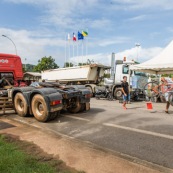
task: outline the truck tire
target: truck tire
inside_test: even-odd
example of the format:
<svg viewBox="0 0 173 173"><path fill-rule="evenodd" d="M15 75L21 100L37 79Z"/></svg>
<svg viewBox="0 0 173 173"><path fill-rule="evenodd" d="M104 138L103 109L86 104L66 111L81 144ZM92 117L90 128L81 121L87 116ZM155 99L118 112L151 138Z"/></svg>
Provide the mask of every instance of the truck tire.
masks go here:
<svg viewBox="0 0 173 173"><path fill-rule="evenodd" d="M36 119L41 122L45 122L49 120L51 115L50 114L48 111L48 109L45 101L42 95L38 94L37 94L32 98L31 105L33 114Z"/></svg>
<svg viewBox="0 0 173 173"><path fill-rule="evenodd" d="M50 121L56 119L60 113L60 111L56 112L50 113L49 119L46 121Z"/></svg>
<svg viewBox="0 0 173 173"><path fill-rule="evenodd" d="M114 90L114 95L115 99L119 100L120 99L122 98L122 90L119 88L118 88Z"/></svg>
<svg viewBox="0 0 173 173"><path fill-rule="evenodd" d="M14 98L14 104L15 110L19 116L24 117L26 117L28 114L28 109L27 102L23 94L21 93L17 93Z"/></svg>
<svg viewBox="0 0 173 173"><path fill-rule="evenodd" d="M76 113L80 112L82 105L78 100L76 103L76 106L71 108L68 108L68 111L72 113Z"/></svg>
<svg viewBox="0 0 173 173"><path fill-rule="evenodd" d="M83 103L82 102L80 112L82 112L86 110L86 105L87 104Z"/></svg>

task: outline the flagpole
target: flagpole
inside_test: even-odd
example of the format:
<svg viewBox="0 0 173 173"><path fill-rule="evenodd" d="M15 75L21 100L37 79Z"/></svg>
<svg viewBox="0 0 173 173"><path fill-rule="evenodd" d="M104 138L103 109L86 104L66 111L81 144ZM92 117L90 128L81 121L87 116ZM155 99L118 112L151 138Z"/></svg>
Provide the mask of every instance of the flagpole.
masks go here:
<svg viewBox="0 0 173 173"><path fill-rule="evenodd" d="M78 54L77 56L78 52L78 40L76 40L75 51L76 56L74 57L76 57L75 61L78 67Z"/></svg>
<svg viewBox="0 0 173 173"><path fill-rule="evenodd" d="M76 60L78 66L78 40L76 40Z"/></svg>
<svg viewBox="0 0 173 173"><path fill-rule="evenodd" d="M85 55L87 58L87 38L85 38Z"/></svg>
<svg viewBox="0 0 173 173"><path fill-rule="evenodd" d="M78 52L78 39L77 41L77 65L79 65L79 61Z"/></svg>
<svg viewBox="0 0 173 173"><path fill-rule="evenodd" d="M73 42L73 59L74 57L74 40Z"/></svg>
<svg viewBox="0 0 173 173"><path fill-rule="evenodd" d="M83 64L83 39L82 41L82 66Z"/></svg>
<svg viewBox="0 0 173 173"><path fill-rule="evenodd" d="M67 44L66 35L65 37L65 61L64 66L66 69L66 58L67 54L66 56L67 50Z"/></svg>
<svg viewBox="0 0 173 173"><path fill-rule="evenodd" d="M70 66L70 39L69 41L69 68Z"/></svg>
<svg viewBox="0 0 173 173"><path fill-rule="evenodd" d="M86 38L86 56L88 56L88 38ZM88 32L88 27L87 29L87 34Z"/></svg>

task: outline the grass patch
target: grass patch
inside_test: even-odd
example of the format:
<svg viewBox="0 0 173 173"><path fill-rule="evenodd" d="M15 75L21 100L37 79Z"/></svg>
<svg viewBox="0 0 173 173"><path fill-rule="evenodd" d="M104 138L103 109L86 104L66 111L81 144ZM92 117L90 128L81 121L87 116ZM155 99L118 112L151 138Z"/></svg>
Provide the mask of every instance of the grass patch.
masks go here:
<svg viewBox="0 0 173 173"><path fill-rule="evenodd" d="M53 156L43 152L39 147L34 144L23 141L20 141L17 137L13 136L5 135L0 135L0 173L81 173L79 172L66 166L63 161L53 158Z"/></svg>

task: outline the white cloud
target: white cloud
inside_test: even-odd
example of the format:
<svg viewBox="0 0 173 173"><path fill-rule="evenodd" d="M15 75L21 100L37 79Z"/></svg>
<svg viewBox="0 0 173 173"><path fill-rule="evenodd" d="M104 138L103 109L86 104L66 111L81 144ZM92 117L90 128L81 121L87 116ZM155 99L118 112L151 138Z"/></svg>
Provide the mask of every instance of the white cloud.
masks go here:
<svg viewBox="0 0 173 173"><path fill-rule="evenodd" d="M141 21L145 19L146 19L147 15L138 15L140 16L136 16L128 19L128 21Z"/></svg>
<svg viewBox="0 0 173 173"><path fill-rule="evenodd" d="M107 26L111 26L111 21L107 19L101 18L103 19L98 19L91 21L90 22L90 26L93 28L97 28L95 29L99 28L103 28L108 29Z"/></svg>
<svg viewBox="0 0 173 173"><path fill-rule="evenodd" d="M118 37L114 38L108 39L103 40L105 39L99 40L97 44L102 47L103 47L115 44L120 44L129 42L131 39L132 38L126 37Z"/></svg>
<svg viewBox="0 0 173 173"><path fill-rule="evenodd" d="M112 0L112 4L120 3L119 4L119 6L124 7L124 9L128 10L129 9L137 9L152 8L162 10L169 10L173 9L173 1L171 0L139 0L141 1L133 0Z"/></svg>
<svg viewBox="0 0 173 173"><path fill-rule="evenodd" d="M133 48L117 53L116 57L119 58L123 59L123 57L128 57L126 58L130 60L134 59L132 60L137 60L137 58L139 62L143 62L150 59L154 57L158 54L164 49L159 47L146 48L138 47L140 48L134 47L136 48Z"/></svg>
<svg viewBox="0 0 173 173"><path fill-rule="evenodd" d="M37 35L36 33L27 31L28 30L19 30L17 31L9 29L4 28L0 28L0 35L5 35L7 36L13 40L15 44L17 49L18 55L20 55L23 61L26 57L28 63L37 64L38 60L44 56L51 56L56 59L56 61L59 65L63 63L62 58L63 56L64 58L64 52L62 51L58 51L57 48L59 48L64 49L65 45L65 40L62 40L57 38L51 39L53 38L36 38L32 36ZM15 48L11 41L6 38L2 37L0 37L0 52L15 54ZM51 51L47 48L49 47L51 50Z"/></svg>
<svg viewBox="0 0 173 173"><path fill-rule="evenodd" d="M167 31L173 33L173 27L169 27L168 26Z"/></svg>
<svg viewBox="0 0 173 173"><path fill-rule="evenodd" d="M45 1L39 0L29 0L31 1L25 0L6 0L4 1L16 3L18 4L23 3L31 5L35 5L39 7L44 9L42 10L43 14L40 18L43 24L48 25L53 25L63 29L65 28L72 29L78 29L82 28L86 26L93 25L93 27L96 27L96 23L100 20L92 21L86 18L81 19L83 15L85 15L90 12L93 11L96 6L99 6L99 1L97 0L82 0L84 1L78 0L67 0L63 1L59 0L43 0Z"/></svg>
<svg viewBox="0 0 173 173"><path fill-rule="evenodd" d="M124 56L125 58L126 56L127 60L136 60L137 58L137 53L138 55L138 60L139 62L143 62L148 60L154 57L160 53L163 49L163 48L158 47L155 47L151 48L138 48L138 54L137 52L137 48L133 48L125 50L121 52L117 52L115 55L115 59L118 60L123 60ZM94 54L86 56L80 56L71 58L70 61L75 64L75 63L77 64L79 62L87 62L87 59L94 60L94 62L99 63L106 65L110 65L111 63L111 53L100 53L98 54Z"/></svg>

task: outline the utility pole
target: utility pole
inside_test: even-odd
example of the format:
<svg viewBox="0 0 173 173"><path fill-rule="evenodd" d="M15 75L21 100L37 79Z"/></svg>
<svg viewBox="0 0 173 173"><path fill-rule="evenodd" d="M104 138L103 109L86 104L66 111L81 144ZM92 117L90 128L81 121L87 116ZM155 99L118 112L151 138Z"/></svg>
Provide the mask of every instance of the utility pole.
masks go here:
<svg viewBox="0 0 173 173"><path fill-rule="evenodd" d="M137 42L135 45L137 49L137 56L136 60L138 63L138 55L139 57L138 53L139 54L138 50L140 46L139 42L138 44Z"/></svg>
<svg viewBox="0 0 173 173"><path fill-rule="evenodd" d="M5 35L1 35L4 37L5 37L10 40L13 44L15 48L16 56L17 54L17 49L15 44L12 39Z"/></svg>

